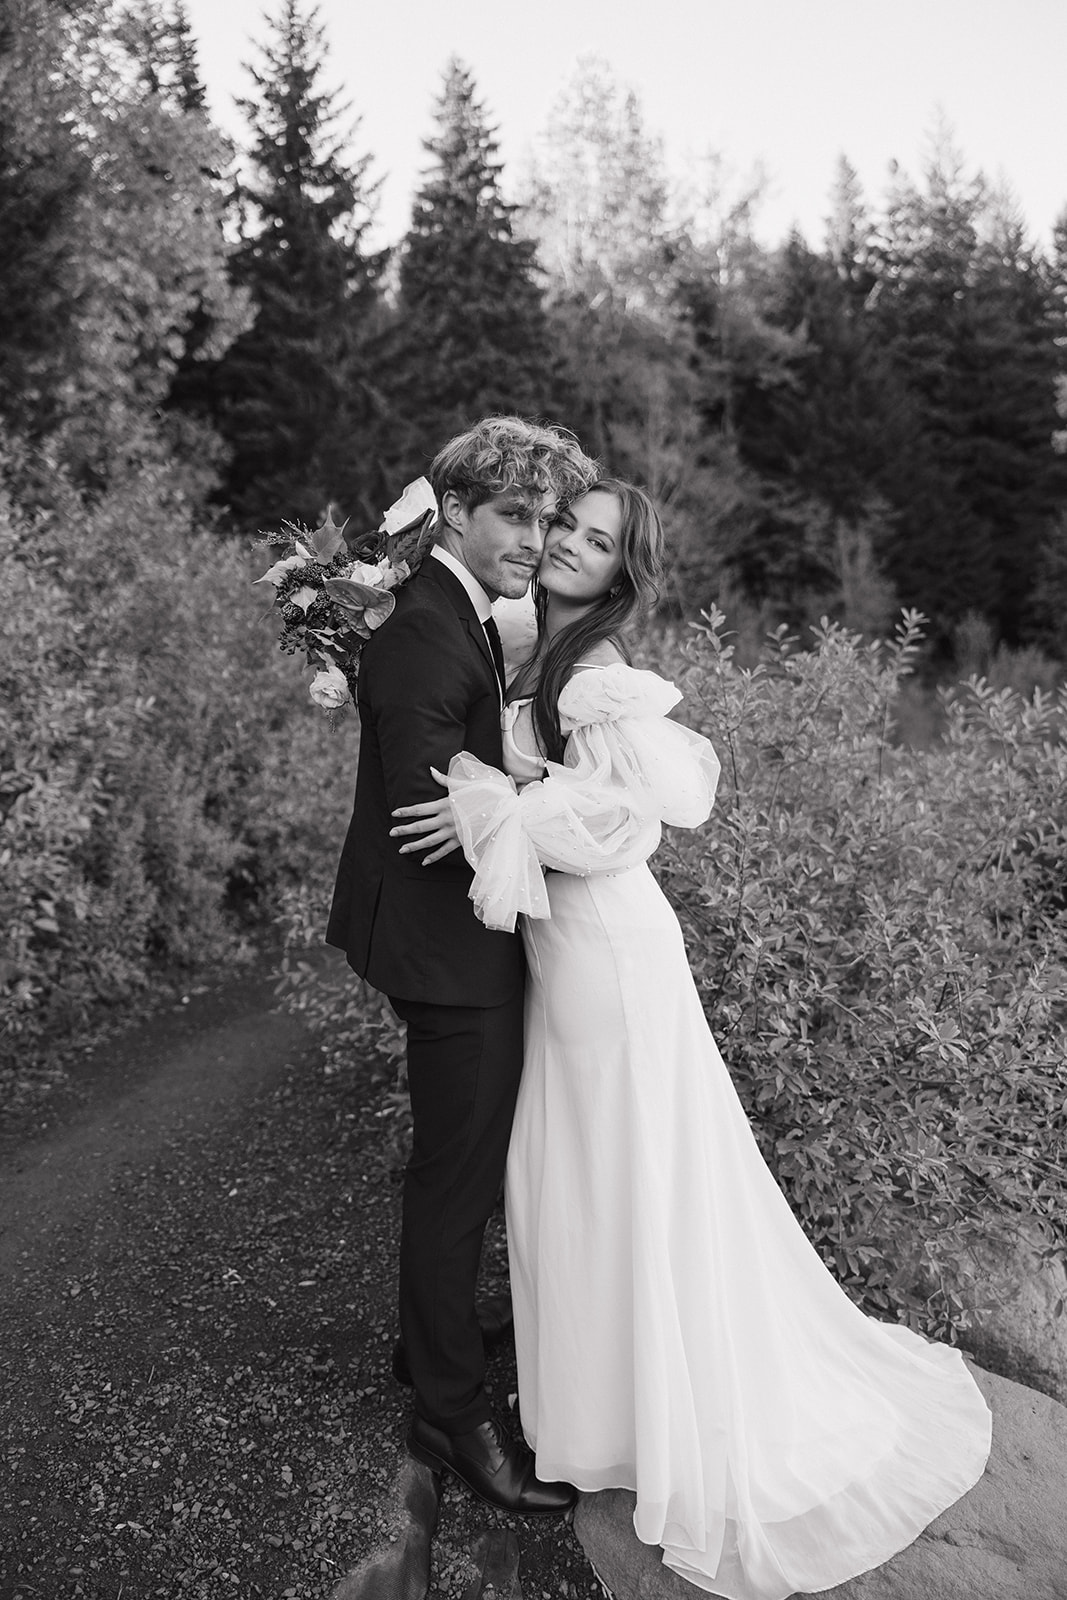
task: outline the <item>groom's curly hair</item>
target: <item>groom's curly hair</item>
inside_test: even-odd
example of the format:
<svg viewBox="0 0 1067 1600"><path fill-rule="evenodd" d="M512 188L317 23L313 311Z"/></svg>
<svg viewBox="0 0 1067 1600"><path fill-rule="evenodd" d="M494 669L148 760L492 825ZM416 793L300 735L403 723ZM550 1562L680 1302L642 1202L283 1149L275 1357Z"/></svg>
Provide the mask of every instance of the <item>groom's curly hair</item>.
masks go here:
<svg viewBox="0 0 1067 1600"><path fill-rule="evenodd" d="M468 511L510 489L523 489L539 495L554 493L563 504L586 490L598 477L597 463L583 452L575 436L566 429L513 416L489 416L447 442L434 459L428 475L439 505L448 490L455 493Z"/></svg>

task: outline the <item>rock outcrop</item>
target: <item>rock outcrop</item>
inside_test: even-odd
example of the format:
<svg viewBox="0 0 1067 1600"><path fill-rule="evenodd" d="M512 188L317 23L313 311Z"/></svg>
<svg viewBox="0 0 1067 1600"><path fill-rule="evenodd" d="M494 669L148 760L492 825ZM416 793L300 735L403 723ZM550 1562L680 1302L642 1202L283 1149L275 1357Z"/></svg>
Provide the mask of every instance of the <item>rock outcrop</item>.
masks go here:
<svg viewBox="0 0 1067 1600"><path fill-rule="evenodd" d="M985 1252L986 1279L997 1286L995 1301L975 1312L974 1326L965 1334L965 1342L978 1360L1067 1404L1067 1317L1062 1310L1067 1301L1067 1266L1062 1253L1050 1255L1046 1241L1033 1229L1006 1243L990 1242Z"/></svg>
<svg viewBox="0 0 1067 1600"><path fill-rule="evenodd" d="M986 1473L973 1490L941 1516L910 1547L879 1568L822 1593L822 1600L1067 1600L1067 1408L1052 1398L976 1368L974 1373L993 1411L993 1447ZM601 1580L617 1600L694 1600L701 1592L662 1566L659 1549L638 1542L632 1524L634 1497L629 1491L614 1490L580 1497L574 1530Z"/></svg>
<svg viewBox="0 0 1067 1600"><path fill-rule="evenodd" d="M392 1502L389 1508L390 1536L388 1541L343 1578L333 1591L331 1600L423 1600L428 1591L431 1571L431 1542L437 1524L441 1495L441 1477L406 1455L401 1461L392 1491Z"/></svg>

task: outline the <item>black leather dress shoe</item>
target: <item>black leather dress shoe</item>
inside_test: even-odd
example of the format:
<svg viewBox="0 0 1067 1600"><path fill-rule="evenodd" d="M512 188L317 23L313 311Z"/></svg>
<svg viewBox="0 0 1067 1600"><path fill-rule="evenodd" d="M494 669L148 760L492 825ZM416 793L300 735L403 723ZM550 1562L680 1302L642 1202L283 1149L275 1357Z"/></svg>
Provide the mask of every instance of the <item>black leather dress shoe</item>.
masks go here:
<svg viewBox="0 0 1067 1600"><path fill-rule="evenodd" d="M416 1415L407 1441L411 1456L437 1471L449 1470L481 1500L500 1509L523 1515L561 1515L572 1509L578 1495L573 1486L559 1482L547 1483L537 1479L533 1454L524 1442L510 1438L494 1418L461 1435L451 1437Z"/></svg>
<svg viewBox="0 0 1067 1600"><path fill-rule="evenodd" d="M477 1306L477 1316L485 1349L492 1348L507 1336L513 1328L513 1318L511 1300L507 1293L489 1297ZM403 1340L398 1337L393 1348L391 1362L392 1373L396 1382L406 1387L413 1387L413 1382Z"/></svg>

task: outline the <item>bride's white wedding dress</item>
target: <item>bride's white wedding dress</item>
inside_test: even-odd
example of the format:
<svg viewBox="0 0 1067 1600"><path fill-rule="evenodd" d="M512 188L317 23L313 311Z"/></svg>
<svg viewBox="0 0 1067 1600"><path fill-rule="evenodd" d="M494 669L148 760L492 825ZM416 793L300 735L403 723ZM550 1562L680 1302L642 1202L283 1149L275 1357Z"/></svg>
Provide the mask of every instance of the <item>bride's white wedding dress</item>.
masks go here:
<svg viewBox="0 0 1067 1600"><path fill-rule="evenodd" d="M701 1588L733 1600L772 1600L836 1585L887 1560L981 1478L990 1446L991 1414L958 1352L862 1315L821 1264L765 1165L702 1012L676 918L646 865L664 822L697 827L711 810L719 768L707 741L665 718L680 694L656 675L620 665L576 672L559 698L567 765L549 767L521 747L521 708L505 711L506 764L523 788L464 753L451 763L450 794L468 858L477 869L471 897L489 925L509 928L521 912L529 964L525 1064L509 1157L506 1198L522 1422L543 1479L636 1490L635 1529L642 1541L663 1546L665 1564Z"/></svg>

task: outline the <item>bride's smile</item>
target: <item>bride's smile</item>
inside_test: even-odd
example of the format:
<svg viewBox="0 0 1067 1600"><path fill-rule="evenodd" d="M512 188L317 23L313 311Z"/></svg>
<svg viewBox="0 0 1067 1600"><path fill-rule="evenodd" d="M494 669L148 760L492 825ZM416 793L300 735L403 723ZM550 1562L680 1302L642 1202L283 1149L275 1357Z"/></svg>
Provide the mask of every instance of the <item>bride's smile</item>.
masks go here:
<svg viewBox="0 0 1067 1600"><path fill-rule="evenodd" d="M574 501L557 515L546 533L544 551L538 573L538 581L551 596L569 606L590 604L610 590L622 567L621 506L615 494L594 489Z"/></svg>

